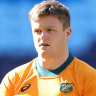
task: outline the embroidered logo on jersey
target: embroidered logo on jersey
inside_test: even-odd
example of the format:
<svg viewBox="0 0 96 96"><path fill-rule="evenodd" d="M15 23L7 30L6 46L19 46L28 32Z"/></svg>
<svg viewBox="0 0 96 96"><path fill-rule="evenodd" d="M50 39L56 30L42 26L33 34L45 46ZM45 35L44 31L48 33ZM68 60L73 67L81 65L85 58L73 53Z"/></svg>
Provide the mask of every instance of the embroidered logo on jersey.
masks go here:
<svg viewBox="0 0 96 96"><path fill-rule="evenodd" d="M61 92L68 93L72 91L73 84L71 83L61 83L60 90Z"/></svg>
<svg viewBox="0 0 96 96"><path fill-rule="evenodd" d="M23 92L27 90L28 89L30 89L28 88L32 85L28 83L26 84L24 84L26 85L21 88L21 92Z"/></svg>

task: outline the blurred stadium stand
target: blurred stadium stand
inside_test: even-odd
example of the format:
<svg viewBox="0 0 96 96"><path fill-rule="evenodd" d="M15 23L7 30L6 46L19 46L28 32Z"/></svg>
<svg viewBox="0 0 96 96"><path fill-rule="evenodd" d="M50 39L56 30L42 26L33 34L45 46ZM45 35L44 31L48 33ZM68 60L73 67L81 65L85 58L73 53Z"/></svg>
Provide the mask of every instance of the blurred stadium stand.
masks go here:
<svg viewBox="0 0 96 96"><path fill-rule="evenodd" d="M43 0L0 0L0 82L7 72L20 65L30 61L31 60L37 56L37 54L34 47L32 35L31 31L31 27L29 19L28 13L35 3L42 1ZM72 35L69 41L69 49L72 54L73 52L73 55L86 62L95 68L96 68L96 8L95 3L96 5L96 0L57 0L69 7L69 10L71 15L71 19Z"/></svg>

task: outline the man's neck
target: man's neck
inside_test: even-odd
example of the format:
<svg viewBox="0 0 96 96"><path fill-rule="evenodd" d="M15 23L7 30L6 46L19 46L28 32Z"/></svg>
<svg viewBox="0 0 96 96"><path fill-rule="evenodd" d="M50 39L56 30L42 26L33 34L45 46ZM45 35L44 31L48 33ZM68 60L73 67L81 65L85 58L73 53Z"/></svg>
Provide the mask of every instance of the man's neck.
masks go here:
<svg viewBox="0 0 96 96"><path fill-rule="evenodd" d="M50 57L52 58L48 58L38 57L39 62L40 66L44 68L44 69L53 70L54 70L60 67L67 59L69 55L69 52L67 52L67 53L56 57L56 55L54 58Z"/></svg>

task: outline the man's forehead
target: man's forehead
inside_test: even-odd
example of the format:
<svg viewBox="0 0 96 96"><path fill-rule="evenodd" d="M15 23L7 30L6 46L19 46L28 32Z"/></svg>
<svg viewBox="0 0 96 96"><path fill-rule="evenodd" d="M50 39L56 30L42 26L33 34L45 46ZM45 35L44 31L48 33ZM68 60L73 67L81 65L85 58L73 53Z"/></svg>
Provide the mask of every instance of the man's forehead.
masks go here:
<svg viewBox="0 0 96 96"><path fill-rule="evenodd" d="M32 28L36 29L35 28L37 29L40 28L48 29L49 28L56 28L56 26L50 25L45 25L33 24Z"/></svg>
<svg viewBox="0 0 96 96"><path fill-rule="evenodd" d="M33 28L34 27L45 27L52 28L50 27L55 28L57 27L56 24L52 23L45 22L33 21L31 23Z"/></svg>

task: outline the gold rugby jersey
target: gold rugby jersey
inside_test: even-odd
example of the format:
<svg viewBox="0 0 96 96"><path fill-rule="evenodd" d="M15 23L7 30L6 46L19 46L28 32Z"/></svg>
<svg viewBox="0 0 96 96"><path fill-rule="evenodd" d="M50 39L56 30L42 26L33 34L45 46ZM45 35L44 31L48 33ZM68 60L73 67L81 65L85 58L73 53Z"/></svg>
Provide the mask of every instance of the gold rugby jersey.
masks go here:
<svg viewBox="0 0 96 96"><path fill-rule="evenodd" d="M96 73L95 69L91 67L91 66L84 62L80 60L75 57L73 58L70 54L69 56L65 63L59 68L55 70L48 70L41 68L36 57L33 61L32 61L28 63L16 68L8 73L4 78L1 83L0 96L12 96L16 95L33 96L96 96ZM23 95L26 94L28 95Z"/></svg>

